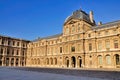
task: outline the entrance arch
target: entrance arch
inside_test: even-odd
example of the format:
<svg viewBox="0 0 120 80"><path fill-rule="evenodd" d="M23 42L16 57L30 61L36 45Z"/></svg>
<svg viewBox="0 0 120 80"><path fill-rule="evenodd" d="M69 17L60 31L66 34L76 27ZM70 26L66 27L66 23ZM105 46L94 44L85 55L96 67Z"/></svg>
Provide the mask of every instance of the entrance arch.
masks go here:
<svg viewBox="0 0 120 80"><path fill-rule="evenodd" d="M69 58L67 56L65 59L65 64L68 68L69 66Z"/></svg>
<svg viewBox="0 0 120 80"><path fill-rule="evenodd" d="M82 66L82 60L81 56L78 56L78 67L81 68Z"/></svg>
<svg viewBox="0 0 120 80"><path fill-rule="evenodd" d="M120 58L118 54L117 55L116 53L115 58L116 65L120 65Z"/></svg>
<svg viewBox="0 0 120 80"><path fill-rule="evenodd" d="M74 67L75 69L76 65L76 58L73 56L71 57L72 61L72 67Z"/></svg>

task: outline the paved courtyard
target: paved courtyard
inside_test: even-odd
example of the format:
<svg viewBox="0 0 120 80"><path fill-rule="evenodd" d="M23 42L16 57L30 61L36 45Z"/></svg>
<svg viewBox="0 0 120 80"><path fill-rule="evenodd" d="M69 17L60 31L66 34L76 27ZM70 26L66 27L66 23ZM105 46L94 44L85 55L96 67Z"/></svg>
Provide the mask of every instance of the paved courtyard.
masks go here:
<svg viewBox="0 0 120 80"><path fill-rule="evenodd" d="M86 71L82 70L75 70L61 69L57 69L41 68L18 68L4 67L0 67L0 80L120 80L120 72L110 72L112 71L108 72L110 71L104 72L102 71L103 72L97 71L90 71L86 70L88 71L84 70ZM85 75L86 73L86 77ZM104 74L105 73L105 76Z"/></svg>

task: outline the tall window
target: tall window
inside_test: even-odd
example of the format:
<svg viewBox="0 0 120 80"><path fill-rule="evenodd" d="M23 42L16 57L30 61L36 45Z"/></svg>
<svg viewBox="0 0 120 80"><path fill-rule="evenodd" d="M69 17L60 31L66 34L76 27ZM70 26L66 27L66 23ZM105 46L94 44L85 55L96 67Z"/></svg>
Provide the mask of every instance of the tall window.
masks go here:
<svg viewBox="0 0 120 80"><path fill-rule="evenodd" d="M69 28L66 28L66 34L69 34Z"/></svg>
<svg viewBox="0 0 120 80"><path fill-rule="evenodd" d="M91 34L88 34L88 37L91 37Z"/></svg>
<svg viewBox="0 0 120 80"><path fill-rule="evenodd" d="M107 31L105 31L105 35L109 35L109 32Z"/></svg>
<svg viewBox="0 0 120 80"><path fill-rule="evenodd" d="M72 26L72 33L76 32L75 31L75 28L73 24Z"/></svg>
<svg viewBox="0 0 120 80"><path fill-rule="evenodd" d="M77 49L78 47L78 51L80 51L80 45L79 43Z"/></svg>
<svg viewBox="0 0 120 80"><path fill-rule="evenodd" d="M80 39L80 34L77 35L78 39Z"/></svg>
<svg viewBox="0 0 120 80"><path fill-rule="evenodd" d="M113 30L113 34L117 34L117 30Z"/></svg>
<svg viewBox="0 0 120 80"><path fill-rule="evenodd" d="M11 54L10 53L10 49L7 49L7 55Z"/></svg>
<svg viewBox="0 0 120 80"><path fill-rule="evenodd" d="M118 54L115 55L116 61L116 65L120 65L120 58Z"/></svg>
<svg viewBox="0 0 120 80"><path fill-rule="evenodd" d="M98 56L98 61L99 65L102 65L102 56Z"/></svg>
<svg viewBox="0 0 120 80"><path fill-rule="evenodd" d="M80 32L80 24L78 24L78 32Z"/></svg>
<svg viewBox="0 0 120 80"><path fill-rule="evenodd" d="M17 50L16 55L19 55L19 50Z"/></svg>
<svg viewBox="0 0 120 80"><path fill-rule="evenodd" d="M108 49L109 51L110 47L110 41L108 40L106 40L106 49Z"/></svg>
<svg viewBox="0 0 120 80"><path fill-rule="evenodd" d="M9 39L8 41L8 45L11 45L11 41Z"/></svg>
<svg viewBox="0 0 120 80"><path fill-rule="evenodd" d="M106 64L111 64L111 59L110 55L107 55L106 58Z"/></svg>
<svg viewBox="0 0 120 80"><path fill-rule="evenodd" d="M89 43L89 51L92 51L92 45L93 44Z"/></svg>
<svg viewBox="0 0 120 80"><path fill-rule="evenodd" d="M3 52L3 48L1 48L1 54L3 54L4 50Z"/></svg>
<svg viewBox="0 0 120 80"><path fill-rule="evenodd" d="M114 47L115 49L118 48L118 40L114 40Z"/></svg>
<svg viewBox="0 0 120 80"><path fill-rule="evenodd" d="M101 36L101 34L102 33L98 32L98 36Z"/></svg>
<svg viewBox="0 0 120 80"><path fill-rule="evenodd" d="M62 53L62 47L60 47L60 53Z"/></svg>
<svg viewBox="0 0 120 80"><path fill-rule="evenodd" d="M66 46L66 52L68 52L68 46Z"/></svg>
<svg viewBox="0 0 120 80"><path fill-rule="evenodd" d="M71 48L71 52L75 52L75 46L72 46Z"/></svg>
<svg viewBox="0 0 120 80"><path fill-rule="evenodd" d="M101 50L102 48L102 42L100 42L102 41L98 42L98 50Z"/></svg>

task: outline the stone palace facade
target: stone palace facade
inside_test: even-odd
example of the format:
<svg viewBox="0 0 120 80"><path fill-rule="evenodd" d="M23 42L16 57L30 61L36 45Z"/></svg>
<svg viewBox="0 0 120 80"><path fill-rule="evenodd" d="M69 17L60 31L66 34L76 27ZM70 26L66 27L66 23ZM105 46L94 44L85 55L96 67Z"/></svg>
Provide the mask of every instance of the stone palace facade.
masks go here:
<svg viewBox="0 0 120 80"><path fill-rule="evenodd" d="M15 66L19 64L19 66L23 65L29 67L48 67L67 68L120 68L120 21L116 21L104 24L103 25L100 21L97 26L93 17L93 13L91 10L89 14L88 14L84 11L80 9L73 12L71 16L67 17L64 23L63 28L63 32L60 34L59 34L52 36L41 38L38 39L30 42L25 40L12 39L14 42L14 40L17 41L16 43L14 43L16 46L9 46L9 40L8 38L5 37L1 38L1 44L0 48L1 52L0 57L1 55L1 65L5 66L12 66L14 63L14 67ZM2 44L2 41L6 41L6 38L7 40L7 42L5 42L5 45ZM17 46L18 42L20 42L19 46ZM18 55L17 49L18 50L20 51ZM12 55L13 51L14 49L14 55ZM8 56L8 54L11 54L11 56ZM24 47L23 45L24 43ZM9 50L10 48L10 52Z"/></svg>

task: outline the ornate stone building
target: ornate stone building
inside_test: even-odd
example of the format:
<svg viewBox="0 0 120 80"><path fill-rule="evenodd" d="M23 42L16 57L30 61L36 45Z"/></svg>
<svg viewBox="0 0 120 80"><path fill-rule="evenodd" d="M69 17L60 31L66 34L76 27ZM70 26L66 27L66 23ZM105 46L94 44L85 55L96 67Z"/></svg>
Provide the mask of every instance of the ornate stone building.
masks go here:
<svg viewBox="0 0 120 80"><path fill-rule="evenodd" d="M103 24L100 22L97 26L96 24L93 17L93 13L91 10L89 15L85 12L81 10L76 10L78 11L73 12L73 14L66 19L63 26L63 32L60 34L43 38L41 38L28 44L26 66L39 67L52 67L71 68L120 68L120 21L111 22L109 23Z"/></svg>
<svg viewBox="0 0 120 80"><path fill-rule="evenodd" d="M9 37L0 35L0 65L3 66L25 66L26 64L26 57L27 47L27 43L30 41L20 39L14 38Z"/></svg>
<svg viewBox="0 0 120 80"><path fill-rule="evenodd" d="M60 34L43 38L40 38L34 41L30 42L30 41L13 38L4 36L0 36L0 65L5 66L18 66L37 67L49 67L68 68L120 68L120 21L116 21L104 24L103 25L100 21L98 25L97 26L93 17L93 13L91 10L89 15L85 12L81 10L77 10L70 16L66 18L66 19L63 26L63 32Z"/></svg>

